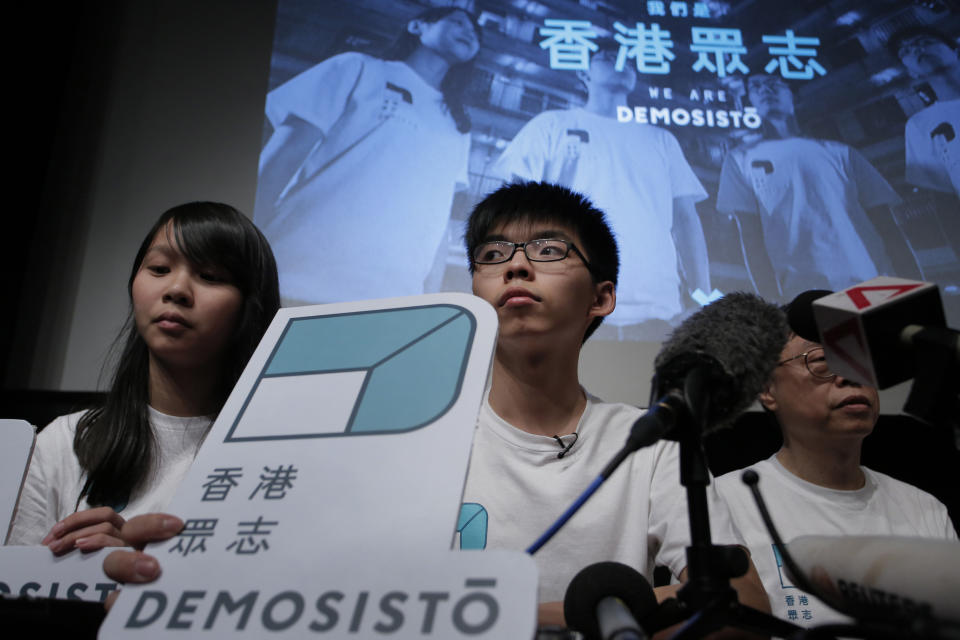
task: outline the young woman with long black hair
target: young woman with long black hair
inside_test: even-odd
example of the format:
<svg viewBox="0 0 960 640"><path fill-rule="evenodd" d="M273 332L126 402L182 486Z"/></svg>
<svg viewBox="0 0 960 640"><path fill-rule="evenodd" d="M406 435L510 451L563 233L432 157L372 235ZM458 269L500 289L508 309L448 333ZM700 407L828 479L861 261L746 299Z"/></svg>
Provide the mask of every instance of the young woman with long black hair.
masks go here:
<svg viewBox="0 0 960 640"><path fill-rule="evenodd" d="M104 405L90 410L60 417L40 432L14 519L8 544L46 544L57 555L77 548L85 550L123 544L118 531L128 516L164 509L193 461L199 446L279 306L279 290L275 259L265 238L249 219L228 204L196 202L173 207L158 219L139 247L127 285L132 309L116 346L122 348Z"/></svg>

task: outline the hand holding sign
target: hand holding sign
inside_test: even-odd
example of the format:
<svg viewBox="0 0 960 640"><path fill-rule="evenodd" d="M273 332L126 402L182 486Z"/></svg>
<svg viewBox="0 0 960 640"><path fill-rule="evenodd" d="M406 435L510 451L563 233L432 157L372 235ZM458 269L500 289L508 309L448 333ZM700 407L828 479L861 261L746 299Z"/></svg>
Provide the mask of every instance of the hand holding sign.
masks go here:
<svg viewBox="0 0 960 640"><path fill-rule="evenodd" d="M88 552L111 546L126 546L120 535L120 530L126 521L110 507L97 507L74 513L55 524L42 542L57 556L63 555L74 549L79 549Z"/></svg>
<svg viewBox="0 0 960 640"><path fill-rule="evenodd" d="M121 550L112 552L104 559L103 566L104 573L112 579L120 583L148 583L157 579L162 571L156 558L139 550L149 542L157 542L167 540L183 530L184 522L175 516L162 513L153 513L137 516L126 522L120 532L125 543L138 550L133 551ZM106 605L109 610L116 598L116 591L107 598Z"/></svg>

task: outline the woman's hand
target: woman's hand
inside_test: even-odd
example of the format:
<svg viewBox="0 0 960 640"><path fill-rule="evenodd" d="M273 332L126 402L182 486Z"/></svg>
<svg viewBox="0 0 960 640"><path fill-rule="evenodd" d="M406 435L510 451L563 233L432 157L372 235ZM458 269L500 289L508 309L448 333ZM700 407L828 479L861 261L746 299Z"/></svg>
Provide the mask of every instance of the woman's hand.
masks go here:
<svg viewBox="0 0 960 640"><path fill-rule="evenodd" d="M106 547L128 545L119 533L126 520L109 507L97 507L74 513L54 525L41 544L48 546L55 555L59 556L76 549L86 552L94 551Z"/></svg>
<svg viewBox="0 0 960 640"><path fill-rule="evenodd" d="M119 550L111 552L103 561L103 570L108 577L119 583L145 583L155 581L162 571L156 558L140 551L149 542L167 540L181 531L184 525L182 520L172 515L160 513L151 513L133 517L123 525L120 534L124 542L137 550ZM118 594L115 590L108 597L106 604L107 608L111 607Z"/></svg>

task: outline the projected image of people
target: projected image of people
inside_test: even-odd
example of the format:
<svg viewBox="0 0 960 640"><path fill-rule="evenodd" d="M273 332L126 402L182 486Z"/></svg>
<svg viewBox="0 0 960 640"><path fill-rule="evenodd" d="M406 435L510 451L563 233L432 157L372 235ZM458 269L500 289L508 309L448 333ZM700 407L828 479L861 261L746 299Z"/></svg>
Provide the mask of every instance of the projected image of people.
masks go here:
<svg viewBox="0 0 960 640"><path fill-rule="evenodd" d="M914 275L917 270L888 208L900 202L900 197L869 161L856 149L839 142L804 137L794 113L794 97L786 81L777 75L753 74L746 84L747 97L764 120L760 136L730 151L723 161L717 199L717 210L736 216L741 226L745 260L758 294L773 298L789 298L810 287L839 290L881 274Z"/></svg>
<svg viewBox="0 0 960 640"><path fill-rule="evenodd" d="M507 182L544 180L585 194L606 212L622 251L616 309L594 336L597 341L661 342L691 312L732 291L752 290L781 303L812 287L837 291L883 274L940 284L952 323L960 312L960 225L956 219L960 149L960 15L945 3L850 0L841 12L831 0L779 4L773 13L765 3L541 0L535 3L494 0L278 0L255 218L276 249L284 304L323 303L472 289L461 236L471 207Z"/></svg>
<svg viewBox="0 0 960 640"><path fill-rule="evenodd" d="M628 104L628 97L639 85L635 65L627 64L617 69L618 47L601 49L590 57L588 69L577 71L577 76L588 94L582 107L542 112L529 121L510 142L492 171L505 179L542 180L563 185L588 195L604 210L620 242L621 271L616 310L606 321L618 328L633 325L647 337L663 337L686 306L690 307L690 294L696 290L711 291L706 242L695 205L708 195L686 160L676 137L664 128L638 123L626 126L616 120L618 106Z"/></svg>
<svg viewBox="0 0 960 640"><path fill-rule="evenodd" d="M285 305L421 294L445 233L455 190L466 188L471 123L462 98L479 48L479 30L472 16L460 8L430 8L401 25L401 33L392 48L380 57L358 52L345 52L322 61L272 90L266 98L266 116L273 131L261 154L255 220L275 248L281 275L281 290Z"/></svg>
<svg viewBox="0 0 960 640"><path fill-rule="evenodd" d="M888 46L893 54L897 56L912 78L923 81L924 96L929 105L909 117L904 132L906 155L906 179L913 185L960 196L960 51L957 43L938 30L924 26L914 26L899 31L891 36Z"/></svg>

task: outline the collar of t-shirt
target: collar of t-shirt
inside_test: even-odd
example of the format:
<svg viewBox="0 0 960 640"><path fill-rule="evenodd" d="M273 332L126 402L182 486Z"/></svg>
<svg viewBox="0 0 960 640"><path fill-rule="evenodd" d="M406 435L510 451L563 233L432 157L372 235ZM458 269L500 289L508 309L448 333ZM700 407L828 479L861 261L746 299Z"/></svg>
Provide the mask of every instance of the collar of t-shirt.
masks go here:
<svg viewBox="0 0 960 640"><path fill-rule="evenodd" d="M774 453L769 460L771 465L782 481L794 487L797 491L853 509L863 508L877 489L877 483L869 469L861 466L865 479L864 487L854 490L844 490L825 487L807 481L797 476L782 465Z"/></svg>
<svg viewBox="0 0 960 640"><path fill-rule="evenodd" d="M486 423L494 434L511 446L529 451L557 455L566 448L568 454L576 450L575 443L582 442L581 426L585 424L591 411L597 399L581 388L585 393L587 402L574 433L561 436L547 436L529 433L507 422L496 413L489 404L489 390L485 397L481 410L486 419Z"/></svg>
<svg viewBox="0 0 960 640"><path fill-rule="evenodd" d="M154 430L158 445L165 456L175 456L181 453L187 453L194 455L202 442L213 421L214 416L181 417L168 415L148 406L149 419Z"/></svg>

